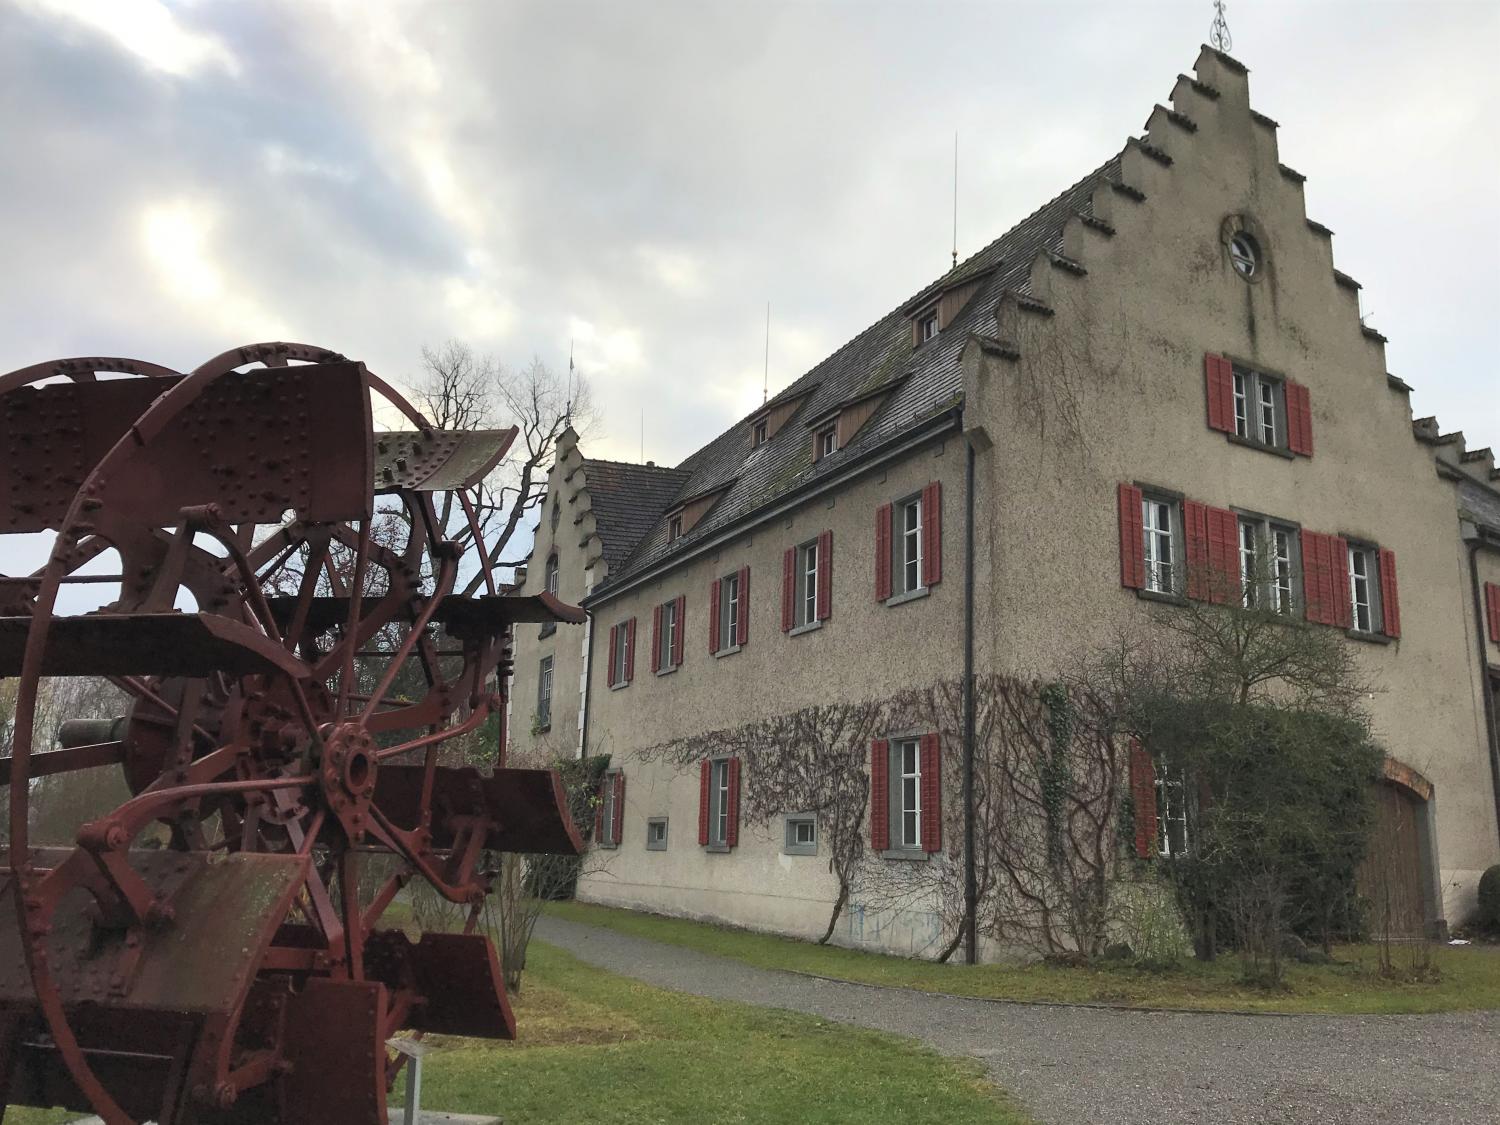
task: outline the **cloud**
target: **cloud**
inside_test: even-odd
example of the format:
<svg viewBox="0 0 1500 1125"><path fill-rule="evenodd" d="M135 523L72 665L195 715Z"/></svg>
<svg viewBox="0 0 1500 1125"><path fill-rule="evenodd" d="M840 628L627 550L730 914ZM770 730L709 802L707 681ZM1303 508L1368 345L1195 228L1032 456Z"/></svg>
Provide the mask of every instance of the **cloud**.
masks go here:
<svg viewBox="0 0 1500 1125"><path fill-rule="evenodd" d="M190 77L205 69L218 69L237 76L241 70L239 62L218 36L186 28L169 7L160 0L20 0L23 6L37 12L102 34L151 68L179 78Z"/></svg>

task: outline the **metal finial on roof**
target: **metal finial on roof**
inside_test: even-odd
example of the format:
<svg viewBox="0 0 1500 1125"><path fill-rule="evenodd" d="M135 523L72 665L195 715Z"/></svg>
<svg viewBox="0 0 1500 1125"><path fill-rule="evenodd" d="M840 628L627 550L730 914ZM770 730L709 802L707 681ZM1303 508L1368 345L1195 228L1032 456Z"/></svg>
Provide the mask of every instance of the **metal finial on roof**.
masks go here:
<svg viewBox="0 0 1500 1125"><path fill-rule="evenodd" d="M767 301L766 312L765 341L765 350L763 374L763 406L768 400L769 343L770 317L770 303Z"/></svg>
<svg viewBox="0 0 1500 1125"><path fill-rule="evenodd" d="M1211 26L1210 43L1218 51L1226 53L1232 49L1232 38L1229 31L1225 14L1225 0L1215 0L1214 6L1215 12L1215 19Z"/></svg>
<svg viewBox="0 0 1500 1125"><path fill-rule="evenodd" d="M565 409L565 423L570 426L572 419L573 385L575 375L574 360L574 341L570 338L570 350Z"/></svg>
<svg viewBox="0 0 1500 1125"><path fill-rule="evenodd" d="M952 255L952 266L956 269L957 261L958 181L958 132L955 130L954 151L953 199L953 232Z"/></svg>

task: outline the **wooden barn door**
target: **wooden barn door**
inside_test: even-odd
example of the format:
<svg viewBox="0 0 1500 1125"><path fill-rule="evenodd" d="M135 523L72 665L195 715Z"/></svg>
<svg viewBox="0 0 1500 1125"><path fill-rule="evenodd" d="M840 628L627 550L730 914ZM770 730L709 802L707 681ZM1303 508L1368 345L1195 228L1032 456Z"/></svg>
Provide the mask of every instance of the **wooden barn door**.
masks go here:
<svg viewBox="0 0 1500 1125"><path fill-rule="evenodd" d="M1370 926L1372 936L1408 940L1426 938L1426 898L1422 838L1425 804L1406 788L1382 780L1375 787L1376 819L1370 850L1359 874L1359 889L1370 904Z"/></svg>

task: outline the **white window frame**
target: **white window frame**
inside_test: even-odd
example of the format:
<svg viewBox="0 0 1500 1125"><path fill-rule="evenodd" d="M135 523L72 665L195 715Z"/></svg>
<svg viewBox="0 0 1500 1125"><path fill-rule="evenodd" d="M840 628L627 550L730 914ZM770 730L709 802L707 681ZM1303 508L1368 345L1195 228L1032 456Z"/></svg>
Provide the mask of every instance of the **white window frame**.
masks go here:
<svg viewBox="0 0 1500 1125"><path fill-rule="evenodd" d="M660 605L661 627L656 643L658 644L657 661L659 670L668 670L676 667L673 657L675 650L674 642L679 626L677 613L678 609L678 600L674 598Z"/></svg>
<svg viewBox="0 0 1500 1125"><path fill-rule="evenodd" d="M616 779L619 771L609 771L604 774L602 781L602 811L599 844L608 847L618 847L621 841L614 836L615 816L615 804L617 792Z"/></svg>
<svg viewBox="0 0 1500 1125"><path fill-rule="evenodd" d="M667 817L653 817L646 820L646 851L664 851L668 849L669 831L669 821ZM660 839L653 839L653 832L660 828Z"/></svg>
<svg viewBox="0 0 1500 1125"><path fill-rule="evenodd" d="M1239 556L1242 604L1248 608L1264 607L1285 615L1293 615L1298 608L1297 597L1301 565L1297 527L1271 517L1242 513L1238 515Z"/></svg>
<svg viewBox="0 0 1500 1125"><path fill-rule="evenodd" d="M668 533L669 542L673 542L682 537L683 533L683 518L681 514L676 514L669 518Z"/></svg>
<svg viewBox="0 0 1500 1125"><path fill-rule="evenodd" d="M1249 414L1249 385L1252 377L1246 372L1236 368L1233 372L1233 395L1235 430L1238 437L1250 439Z"/></svg>
<svg viewBox="0 0 1500 1125"><path fill-rule="evenodd" d="M817 435L819 454L819 459L830 456L837 451L837 426L830 426L819 431Z"/></svg>
<svg viewBox="0 0 1500 1125"><path fill-rule="evenodd" d="M1383 609L1380 585L1378 547L1361 542L1350 542L1345 566L1348 575L1351 615L1351 630L1367 634L1381 633L1383 625Z"/></svg>
<svg viewBox="0 0 1500 1125"><path fill-rule="evenodd" d="M1156 840L1158 854L1164 858L1176 858L1190 854L1191 844L1188 828L1187 790L1183 771L1176 771L1176 777L1169 777L1163 765L1157 764L1154 773L1156 801ZM1180 835L1180 846L1174 847L1172 830L1175 824Z"/></svg>
<svg viewBox="0 0 1500 1125"><path fill-rule="evenodd" d="M816 855L818 851L818 829L816 816L812 814L789 814L785 820L783 852L787 855ZM804 834L810 838L803 839Z"/></svg>
<svg viewBox="0 0 1500 1125"><path fill-rule="evenodd" d="M1240 516L1238 523L1238 550L1242 606L1252 609L1258 605L1260 594L1256 582L1259 565L1258 561L1261 549L1261 532L1260 521Z"/></svg>
<svg viewBox="0 0 1500 1125"><path fill-rule="evenodd" d="M764 444L769 440L768 435L768 419L763 418L756 421L753 426L753 435L752 439L753 447L758 447Z"/></svg>
<svg viewBox="0 0 1500 1125"><path fill-rule="evenodd" d="M925 587L925 559L923 555L923 534L926 515L920 493L897 503L893 514L896 524L893 537L895 544L895 569L900 582L896 594L915 592Z"/></svg>
<svg viewBox="0 0 1500 1125"><path fill-rule="evenodd" d="M1277 376L1236 365L1233 369L1233 398L1235 433L1240 438L1271 449L1287 449L1288 435L1284 380Z"/></svg>
<svg viewBox="0 0 1500 1125"><path fill-rule="evenodd" d="M730 759L726 758L711 759L710 775L709 847L727 847L729 817L728 802L729 795Z"/></svg>
<svg viewBox="0 0 1500 1125"><path fill-rule="evenodd" d="M740 594L740 575L737 571L721 578L720 637L721 649L738 647L740 640L740 616L742 605Z"/></svg>
<svg viewBox="0 0 1500 1125"><path fill-rule="evenodd" d="M823 560L819 557L818 540L813 540L797 546L795 559L796 567L794 578L794 606L793 623L796 628L818 622L817 603L818 572Z"/></svg>
<svg viewBox="0 0 1500 1125"><path fill-rule="evenodd" d="M556 597L559 591L560 575L560 566L558 556L555 551L548 556L544 569L544 588L547 593Z"/></svg>
<svg viewBox="0 0 1500 1125"><path fill-rule="evenodd" d="M892 840L895 848L902 851L918 851L922 850L921 738L915 736L898 738L891 741L891 773L895 775L896 785L891 787L893 818L897 826ZM907 832L909 816L911 832ZM908 768L908 754L911 762Z"/></svg>
<svg viewBox="0 0 1500 1125"><path fill-rule="evenodd" d="M1180 503L1175 499L1142 490L1142 544L1145 574L1145 591L1173 596L1178 593L1182 540Z"/></svg>
<svg viewBox="0 0 1500 1125"><path fill-rule="evenodd" d="M917 341L919 345L925 343L939 335L938 313L935 308L920 314L917 320Z"/></svg>
<svg viewBox="0 0 1500 1125"><path fill-rule="evenodd" d="M614 686L623 686L627 681L627 655L629 647L629 619L619 622L615 628L615 640L614 651L611 655L611 660L614 672Z"/></svg>
<svg viewBox="0 0 1500 1125"><path fill-rule="evenodd" d="M550 730L555 667L553 655L549 655L540 659L539 666L537 711L538 726L543 730Z"/></svg>

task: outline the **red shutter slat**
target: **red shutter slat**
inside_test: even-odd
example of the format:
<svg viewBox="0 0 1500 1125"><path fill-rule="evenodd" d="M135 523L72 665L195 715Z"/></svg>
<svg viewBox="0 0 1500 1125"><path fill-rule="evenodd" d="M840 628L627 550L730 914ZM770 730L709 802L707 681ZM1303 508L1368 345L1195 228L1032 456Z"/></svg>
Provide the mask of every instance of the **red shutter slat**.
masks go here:
<svg viewBox="0 0 1500 1125"><path fill-rule="evenodd" d="M1141 489L1122 481L1118 487L1119 539L1122 586L1139 590L1145 586L1145 571L1142 502Z"/></svg>
<svg viewBox="0 0 1500 1125"><path fill-rule="evenodd" d="M700 762L700 800L698 833L700 846L709 844L709 828L710 794L712 763L708 760Z"/></svg>
<svg viewBox="0 0 1500 1125"><path fill-rule="evenodd" d="M1205 371L1208 423L1210 428L1221 432L1235 433L1235 426L1233 404L1233 374L1232 363L1225 357L1214 354L1205 354Z"/></svg>
<svg viewBox="0 0 1500 1125"><path fill-rule="evenodd" d="M616 681L616 662L615 655L617 651L619 625L615 625L610 628L607 667L607 686L612 688Z"/></svg>
<svg viewBox="0 0 1500 1125"><path fill-rule="evenodd" d="M1186 595L1190 598L1204 600L1208 598L1210 583L1207 513L1207 506L1201 502L1184 499L1183 511L1185 549Z"/></svg>
<svg viewBox="0 0 1500 1125"><path fill-rule="evenodd" d="M921 837L922 851L930 853L941 851L942 845L941 771L940 760L940 741L937 733L923 735L920 745L921 795Z"/></svg>
<svg viewBox="0 0 1500 1125"><path fill-rule="evenodd" d="M888 781L889 759L889 742L885 739L873 739L871 745L870 782L870 800L871 848L880 853L889 849L889 792Z"/></svg>
<svg viewBox="0 0 1500 1125"><path fill-rule="evenodd" d="M741 778L741 761L736 757L728 760L727 820L725 844L729 847L737 847L738 837L740 788Z"/></svg>
<svg viewBox="0 0 1500 1125"><path fill-rule="evenodd" d="M1399 595L1394 551L1382 548L1378 552L1382 607L1382 626L1384 634L1393 638L1399 638L1401 634Z"/></svg>
<svg viewBox="0 0 1500 1125"><path fill-rule="evenodd" d="M923 567L922 582L929 587L939 584L942 577L941 482L931 482L923 490Z"/></svg>
<svg viewBox="0 0 1500 1125"><path fill-rule="evenodd" d="M662 605L656 605L653 610L653 622L651 642L651 670L653 674L660 671L661 638L662 624Z"/></svg>
<svg viewBox="0 0 1500 1125"><path fill-rule="evenodd" d="M1488 620L1488 633L1490 641L1500 644L1500 585L1492 583L1485 583L1484 587L1486 607Z"/></svg>
<svg viewBox="0 0 1500 1125"><path fill-rule="evenodd" d="M1352 627L1352 600L1349 570L1349 552L1347 540L1339 536L1331 536L1329 550L1329 573L1334 610L1332 624L1347 629Z"/></svg>
<svg viewBox="0 0 1500 1125"><path fill-rule="evenodd" d="M816 614L819 621L828 620L831 616L831 589L833 564L832 559L832 530L825 530L818 538L818 558L816 604Z"/></svg>
<svg viewBox="0 0 1500 1125"><path fill-rule="evenodd" d="M709 648L711 653L717 653L721 647L721 582L716 579L711 582L709 602Z"/></svg>
<svg viewBox="0 0 1500 1125"><path fill-rule="evenodd" d="M683 663L684 649L684 641L686 629L685 614L685 595L679 595L676 604L676 627L672 642L671 659L674 666L679 666Z"/></svg>
<svg viewBox="0 0 1500 1125"><path fill-rule="evenodd" d="M1291 452L1311 457L1313 453L1313 440L1309 390L1306 386L1288 381L1285 385L1285 393L1288 435L1288 447Z"/></svg>
<svg viewBox="0 0 1500 1125"><path fill-rule="evenodd" d="M623 841L623 817L625 793L625 778L623 773L615 773L614 778L614 803L612 833L611 842L617 845Z"/></svg>
<svg viewBox="0 0 1500 1125"><path fill-rule="evenodd" d="M875 595L877 600L884 601L890 598L892 593L892 529L893 507L889 502L878 507L876 511L875 555Z"/></svg>
<svg viewBox="0 0 1500 1125"><path fill-rule="evenodd" d="M1208 553L1208 581L1207 600L1216 604L1232 604L1238 600L1240 585L1238 549L1238 517L1231 510L1210 507L1205 507Z"/></svg>
<svg viewBox="0 0 1500 1125"><path fill-rule="evenodd" d="M783 633L788 632L793 628L795 619L795 573L797 548L787 548L784 553L783 564L782 602L781 611L781 626Z"/></svg>
<svg viewBox="0 0 1500 1125"><path fill-rule="evenodd" d="M750 568L746 566L739 571L739 617L737 633L733 643L743 645L749 640L750 604Z"/></svg>
<svg viewBox="0 0 1500 1125"><path fill-rule="evenodd" d="M1129 782L1134 814L1134 844L1137 857L1144 859L1149 858L1154 854L1157 834L1155 777L1152 759L1138 739L1131 739L1129 754Z"/></svg>
<svg viewBox="0 0 1500 1125"><path fill-rule="evenodd" d="M626 622L625 661L625 669L624 682L628 684L633 681L636 631L636 618L632 617Z"/></svg>
<svg viewBox="0 0 1500 1125"><path fill-rule="evenodd" d="M1304 594L1304 615L1307 621L1328 624L1324 575L1326 566L1323 554L1323 535L1304 529L1300 533Z"/></svg>

